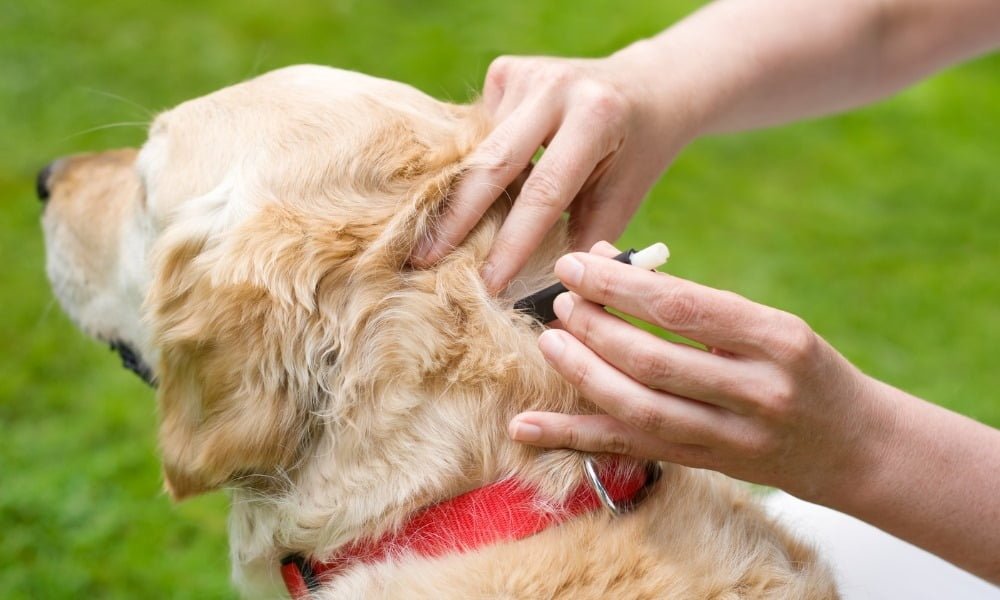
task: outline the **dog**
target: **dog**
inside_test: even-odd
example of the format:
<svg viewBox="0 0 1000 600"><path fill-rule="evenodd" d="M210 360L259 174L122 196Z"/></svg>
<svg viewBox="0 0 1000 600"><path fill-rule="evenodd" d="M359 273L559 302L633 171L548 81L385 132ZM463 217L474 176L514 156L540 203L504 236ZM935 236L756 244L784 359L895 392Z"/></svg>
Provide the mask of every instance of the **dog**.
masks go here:
<svg viewBox="0 0 1000 600"><path fill-rule="evenodd" d="M743 486L717 474L670 464L650 465L633 459L530 448L508 440L509 419L524 410L593 413L596 409L546 365L535 343L542 325L512 308L516 299L553 282L552 265L569 247L565 226L557 225L505 293L491 297L478 274L510 203L502 201L489 210L465 242L431 269L409 268L411 250L432 228L491 122L480 106L443 103L403 84L324 66L286 67L180 105L156 117L142 150L125 149L59 159L39 175L49 279L62 307L83 331L120 351L126 364L156 386L165 491L176 500L223 488L231 490L230 540L234 582L249 596L312 598L836 598L833 577L811 548L768 518Z"/></svg>

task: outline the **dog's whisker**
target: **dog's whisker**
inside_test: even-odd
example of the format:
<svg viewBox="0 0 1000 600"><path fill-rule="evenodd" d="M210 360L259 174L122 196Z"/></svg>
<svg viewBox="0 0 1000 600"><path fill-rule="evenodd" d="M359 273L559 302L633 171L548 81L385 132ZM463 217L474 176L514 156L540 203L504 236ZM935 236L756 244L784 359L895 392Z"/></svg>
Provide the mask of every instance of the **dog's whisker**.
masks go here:
<svg viewBox="0 0 1000 600"><path fill-rule="evenodd" d="M119 101L133 107L141 110L145 115L151 119L156 115L156 111L153 110L131 99L121 95L106 91L88 87L83 87L84 91Z"/></svg>
<svg viewBox="0 0 1000 600"><path fill-rule="evenodd" d="M122 122L111 123L90 128L80 131L64 137L59 141L63 142L76 137L103 130L120 127L137 127L144 130L148 128L150 122L146 121L124 121Z"/></svg>
<svg viewBox="0 0 1000 600"><path fill-rule="evenodd" d="M37 331L45 322L49 317L52 311L52 309L56 304L56 300L54 297L49 299L49 300L43 308L33 328L33 331Z"/></svg>
<svg viewBox="0 0 1000 600"><path fill-rule="evenodd" d="M270 52L270 46L264 43L258 45L253 62L248 70L243 77L244 80L260 74L260 68L265 59L265 55Z"/></svg>

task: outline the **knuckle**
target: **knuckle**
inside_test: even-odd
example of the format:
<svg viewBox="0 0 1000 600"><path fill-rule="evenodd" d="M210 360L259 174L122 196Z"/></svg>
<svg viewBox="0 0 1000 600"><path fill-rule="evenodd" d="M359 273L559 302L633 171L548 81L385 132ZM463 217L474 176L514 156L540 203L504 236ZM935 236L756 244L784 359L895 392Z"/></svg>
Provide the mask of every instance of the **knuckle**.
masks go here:
<svg viewBox="0 0 1000 600"><path fill-rule="evenodd" d="M616 276L609 270L602 268L592 269L593 273L588 273L592 279L591 285L599 301L604 304L608 304L611 299L617 296L619 284Z"/></svg>
<svg viewBox="0 0 1000 600"><path fill-rule="evenodd" d="M619 90L612 86L603 82L589 81L583 84L581 95L582 105L587 112L589 117L599 122L611 125L615 128L623 122L628 112L628 100Z"/></svg>
<svg viewBox="0 0 1000 600"><path fill-rule="evenodd" d="M763 431L756 434L749 440L745 449L746 457L755 460L761 460L776 455L780 450L781 445L778 436L769 431Z"/></svg>
<svg viewBox="0 0 1000 600"><path fill-rule="evenodd" d="M579 361L570 368L568 379L575 387L583 389L588 389L592 380L592 367L585 361Z"/></svg>
<svg viewBox="0 0 1000 600"><path fill-rule="evenodd" d="M637 428L643 431L654 432L660 431L664 425L664 418L661 412L651 405L643 402L633 402L625 412L625 421Z"/></svg>
<svg viewBox="0 0 1000 600"><path fill-rule="evenodd" d="M576 69L562 61L553 61L545 63L543 70L544 74L544 80L548 82L551 87L560 88L565 86L576 78Z"/></svg>
<svg viewBox="0 0 1000 600"><path fill-rule="evenodd" d="M648 349L645 348L634 351L631 361L636 378L642 382L647 384L670 379L672 370L670 362L661 353Z"/></svg>
<svg viewBox="0 0 1000 600"><path fill-rule="evenodd" d="M513 168L514 158L514 150L508 142L507 136L497 134L491 136L481 144L477 152L478 156L477 165L493 175L509 172Z"/></svg>
<svg viewBox="0 0 1000 600"><path fill-rule="evenodd" d="M583 437L573 426L567 426L562 429L560 444L561 445L571 448L580 448L583 442L584 442Z"/></svg>
<svg viewBox="0 0 1000 600"><path fill-rule="evenodd" d="M561 187L555 177L546 171L538 170L531 174L522 189L521 195L531 202L535 206L544 209L563 209L560 197Z"/></svg>
<svg viewBox="0 0 1000 600"><path fill-rule="evenodd" d="M495 58L490 64L487 70L486 81L487 85L495 86L502 89L505 85L511 69L512 65L516 59L510 56L504 55Z"/></svg>
<svg viewBox="0 0 1000 600"><path fill-rule="evenodd" d="M780 324L780 331L775 349L778 356L793 365L807 364L815 355L818 345L818 337L804 320L794 315L786 314Z"/></svg>
<svg viewBox="0 0 1000 600"><path fill-rule="evenodd" d="M750 433L748 432L739 439L734 441L732 449L738 452L741 460L753 462L760 461L773 454L776 444L772 435L766 433L754 432Z"/></svg>
<svg viewBox="0 0 1000 600"><path fill-rule="evenodd" d="M768 399L774 386L771 373L762 375L758 374L746 375L739 377L726 378L719 388L722 393L737 400L749 412L755 412L755 407L763 403L762 399Z"/></svg>
<svg viewBox="0 0 1000 600"><path fill-rule="evenodd" d="M575 337L581 340L586 346L591 346L595 336L595 321L588 311L575 309L571 313L567 325L572 331Z"/></svg>
<svg viewBox="0 0 1000 600"><path fill-rule="evenodd" d="M790 378L780 377L773 381L763 396L759 401L760 411L767 418L778 421L786 421L794 416L798 397L797 386Z"/></svg>
<svg viewBox="0 0 1000 600"><path fill-rule="evenodd" d="M633 444L630 438L620 431L613 431L603 434L600 444L601 449L606 452L614 454L620 454L625 455L632 454Z"/></svg>
<svg viewBox="0 0 1000 600"><path fill-rule="evenodd" d="M658 320L659 325L686 330L697 329L703 321L703 309L694 297L682 287L678 287L660 293L653 301L651 311L654 318Z"/></svg>

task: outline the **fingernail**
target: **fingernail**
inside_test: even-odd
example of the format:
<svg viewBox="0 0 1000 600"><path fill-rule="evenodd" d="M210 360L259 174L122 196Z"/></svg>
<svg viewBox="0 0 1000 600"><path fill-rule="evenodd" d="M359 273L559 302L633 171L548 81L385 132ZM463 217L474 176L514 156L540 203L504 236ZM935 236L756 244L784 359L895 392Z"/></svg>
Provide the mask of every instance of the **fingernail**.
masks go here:
<svg viewBox="0 0 1000 600"><path fill-rule="evenodd" d="M558 260L555 265L554 271L557 277L567 284L574 286L578 286L581 282L584 271L584 267L582 263L572 255L565 255Z"/></svg>
<svg viewBox="0 0 1000 600"><path fill-rule="evenodd" d="M515 420L510 423L509 430L509 434L512 439L516 441L527 442L535 442L540 440L542 436L542 430L539 426Z"/></svg>
<svg viewBox="0 0 1000 600"><path fill-rule="evenodd" d="M562 354L565 348L566 344L561 332L556 330L547 330L540 335L538 342L539 347L544 356L550 360L555 360Z"/></svg>
<svg viewBox="0 0 1000 600"><path fill-rule="evenodd" d="M556 315L561 322L566 323L570 318L575 305L569 293L567 292L557 296L553 303L553 309Z"/></svg>

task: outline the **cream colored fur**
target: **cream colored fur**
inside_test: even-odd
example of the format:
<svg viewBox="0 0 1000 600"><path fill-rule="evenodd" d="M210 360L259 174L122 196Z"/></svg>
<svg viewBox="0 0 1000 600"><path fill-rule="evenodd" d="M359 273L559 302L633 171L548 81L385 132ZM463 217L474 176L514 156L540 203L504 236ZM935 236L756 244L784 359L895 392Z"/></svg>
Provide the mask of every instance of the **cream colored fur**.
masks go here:
<svg viewBox="0 0 1000 600"><path fill-rule="evenodd" d="M158 117L138 158L129 150L62 160L52 179L53 195L44 217L51 279L64 308L96 338L125 340L153 365L159 381L160 440L167 489L178 499L222 487L232 490L231 550L235 581L248 595L281 596L277 561L291 551L322 558L347 542L391 530L421 507L504 477L523 477L556 503L581 482L580 456L570 451L544 452L509 442L505 425L515 413L528 409L580 412L594 410L544 363L536 345L538 326L512 310L513 299L550 282L551 265L568 245L562 226L553 232L504 297L490 298L477 274L507 207L498 203L463 245L435 268L419 272L406 266L410 251L440 212L469 152L489 129L479 107L443 104L401 84L319 66L285 68L182 105ZM769 520L738 485L718 475L666 464L652 497L635 512L618 520L598 511L527 539L436 559L412 558L357 568L327 584L323 598L834 598L830 574L810 551Z"/></svg>

